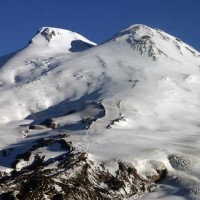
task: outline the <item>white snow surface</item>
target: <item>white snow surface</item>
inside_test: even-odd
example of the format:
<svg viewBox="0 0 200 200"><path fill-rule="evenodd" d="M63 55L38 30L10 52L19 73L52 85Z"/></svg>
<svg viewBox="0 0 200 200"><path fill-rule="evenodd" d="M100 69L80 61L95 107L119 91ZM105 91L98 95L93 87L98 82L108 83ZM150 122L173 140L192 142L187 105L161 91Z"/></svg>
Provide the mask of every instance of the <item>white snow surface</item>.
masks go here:
<svg viewBox="0 0 200 200"><path fill-rule="evenodd" d="M23 127L32 122L41 121L50 117L56 118L62 129L68 132L77 147L87 152L90 158L102 162L109 162L120 159L132 163L144 177L156 170L158 160L166 166L169 172L169 176L178 177L175 185L171 184L170 188L165 189L170 192L159 191L143 199L185 199L182 191L186 188L191 188L190 197L198 200L200 185L200 174L199 170L200 164L200 89L200 53L180 40L160 30L150 28L144 25L133 25L117 34L111 39L100 45L96 45L78 34L70 31L48 27L42 28L27 47L17 53L0 68L0 147L3 149L10 146L14 147L21 143L21 151L36 138L55 133L57 130L30 131L28 138L22 138L21 133ZM87 118L91 118L101 113L97 105L100 101L106 113L92 123L88 129L82 129L80 121ZM4 162L0 160L1 170L9 168ZM73 110L75 111L67 116L66 113Z"/></svg>

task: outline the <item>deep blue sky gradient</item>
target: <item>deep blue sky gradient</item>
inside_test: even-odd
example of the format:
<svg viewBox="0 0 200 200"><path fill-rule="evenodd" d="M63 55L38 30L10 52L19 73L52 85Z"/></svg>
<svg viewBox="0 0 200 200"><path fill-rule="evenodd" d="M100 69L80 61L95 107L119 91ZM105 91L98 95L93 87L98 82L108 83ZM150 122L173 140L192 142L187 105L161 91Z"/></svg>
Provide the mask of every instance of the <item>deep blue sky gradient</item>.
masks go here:
<svg viewBox="0 0 200 200"><path fill-rule="evenodd" d="M103 42L122 29L130 25L138 23L144 24L152 27L161 29L181 39L200 51L200 0L72 0L0 0L0 56L4 55L24 47L40 27L45 26L49 26L67 29L77 32L89 39L97 43Z"/></svg>

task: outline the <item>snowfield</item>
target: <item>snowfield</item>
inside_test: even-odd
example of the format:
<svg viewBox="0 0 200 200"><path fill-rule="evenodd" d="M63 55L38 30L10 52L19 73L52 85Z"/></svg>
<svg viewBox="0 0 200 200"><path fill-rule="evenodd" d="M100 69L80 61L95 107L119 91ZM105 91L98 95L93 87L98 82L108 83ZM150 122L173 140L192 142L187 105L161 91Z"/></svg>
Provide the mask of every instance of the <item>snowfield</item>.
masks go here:
<svg viewBox="0 0 200 200"><path fill-rule="evenodd" d="M117 170L116 162L120 160L133 166L144 180L156 175L159 170L167 169L167 174L152 193L148 193L127 197L123 199L153 199L176 200L187 199L196 200L200 199L200 92L200 53L180 40L160 30L151 28L144 25L133 25L115 35L112 39L98 45L78 34L67 30L47 27L41 28L31 41L27 47L6 57L0 58L0 150L0 171L9 173L13 170L12 163L18 154L24 153L38 139L55 135L61 133L67 133L75 148L82 152L86 152L91 161L104 164L109 173L114 174ZM45 156L44 162L53 159L64 153L57 143L48 147L44 146L32 152L32 158L28 161L20 160L15 169L18 171L31 164L35 155ZM101 187L107 187L103 182ZM60 191L60 187L56 186Z"/></svg>

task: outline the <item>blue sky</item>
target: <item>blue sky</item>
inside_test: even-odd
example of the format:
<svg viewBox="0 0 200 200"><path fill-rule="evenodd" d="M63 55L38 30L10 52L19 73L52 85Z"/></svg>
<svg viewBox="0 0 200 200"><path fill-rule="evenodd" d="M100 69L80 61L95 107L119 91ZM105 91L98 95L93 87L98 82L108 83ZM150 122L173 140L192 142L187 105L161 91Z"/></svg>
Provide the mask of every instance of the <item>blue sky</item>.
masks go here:
<svg viewBox="0 0 200 200"><path fill-rule="evenodd" d="M161 29L181 39L197 49L200 50L200 0L77 0L70 1L72 0L0 0L0 56L4 55L19 49L25 46L39 28L43 26L50 26L67 29L78 32L93 41L99 43L109 38L122 29L130 25L138 23L145 24L152 27Z"/></svg>

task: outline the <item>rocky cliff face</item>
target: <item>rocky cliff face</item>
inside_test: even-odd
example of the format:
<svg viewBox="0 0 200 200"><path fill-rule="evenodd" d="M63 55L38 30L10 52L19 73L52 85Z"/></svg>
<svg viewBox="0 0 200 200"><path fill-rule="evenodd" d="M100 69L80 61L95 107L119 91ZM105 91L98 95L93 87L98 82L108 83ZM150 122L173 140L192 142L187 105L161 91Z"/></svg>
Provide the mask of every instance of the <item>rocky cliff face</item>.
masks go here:
<svg viewBox="0 0 200 200"><path fill-rule="evenodd" d="M69 140L69 136L65 134L61 134L53 137L45 138L37 140L30 149L22 154L18 155L12 164L13 170L10 174L5 173L1 173L0 182L1 183L0 190L1 192L0 197L2 200L7 199L22 199L26 200L41 199L83 199L87 200L102 199L122 199L132 196L136 198L140 197L143 193L152 192L157 188L156 182L158 182L166 176L166 167L161 165L154 174L148 177L142 177L138 174L136 169L130 164L119 161L115 162L116 167L116 171L111 174L103 163L98 163L89 159L86 152L78 152ZM59 146L59 150L63 151L60 155L47 159L42 149L46 148L50 149L56 146Z"/></svg>

